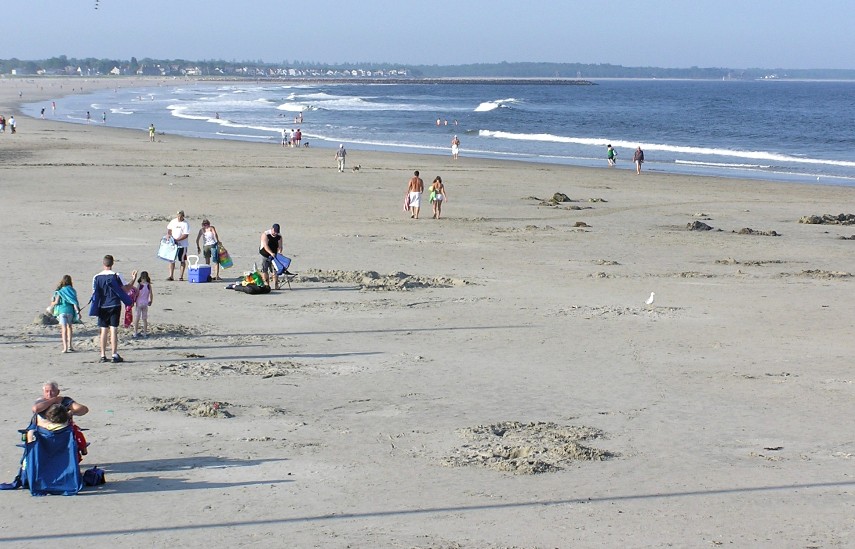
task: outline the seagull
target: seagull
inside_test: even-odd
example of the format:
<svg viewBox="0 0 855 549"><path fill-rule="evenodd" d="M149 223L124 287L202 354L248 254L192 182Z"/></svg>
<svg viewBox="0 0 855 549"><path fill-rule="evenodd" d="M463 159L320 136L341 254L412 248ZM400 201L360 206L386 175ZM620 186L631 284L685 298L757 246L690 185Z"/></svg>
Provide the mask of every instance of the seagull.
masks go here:
<svg viewBox="0 0 855 549"><path fill-rule="evenodd" d="M653 292L652 291L649 297L645 302L647 305L651 305L654 303L655 293Z"/></svg>

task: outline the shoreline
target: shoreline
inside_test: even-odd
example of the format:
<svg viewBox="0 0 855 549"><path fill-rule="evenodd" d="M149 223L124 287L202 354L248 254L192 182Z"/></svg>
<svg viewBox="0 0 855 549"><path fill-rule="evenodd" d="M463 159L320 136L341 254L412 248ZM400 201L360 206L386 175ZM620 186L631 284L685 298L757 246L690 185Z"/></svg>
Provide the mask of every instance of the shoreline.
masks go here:
<svg viewBox="0 0 855 549"><path fill-rule="evenodd" d="M697 162L658 163L652 159L646 166L648 172L693 177L719 177L728 179L847 187L855 186L855 178L841 175L825 175L820 177L813 175L784 172L771 172L734 168L723 169ZM42 81L27 80L30 85L44 88L43 84L49 82L53 90L42 90L40 95L20 98L16 108L20 112L22 104L57 98L50 95L51 91L58 92L56 84L78 83L71 93L78 95L85 84L85 93L113 88L118 84L122 87L142 86L147 87L180 86L194 83L215 84L233 84L237 82L264 82L268 80L195 77L176 78L150 77L48 77ZM557 159L549 155L523 154L520 159L509 153L482 151L464 151L464 158L531 163L537 165L573 166L599 169L606 168L604 159L595 158ZM423 154L442 157L448 154L445 149L432 150L428 147L415 153L409 152L410 148L423 149L415 145L380 144L350 140L347 148L359 151L372 151L396 154ZM270 129L270 135L249 136L229 135L184 135L190 138L239 141L262 144L279 142L279 134ZM321 138L312 141L314 145L321 148L334 148L338 141ZM617 170L633 170L632 163L625 160ZM75 126L83 124L73 121L61 122ZM67 89L63 88L61 93L68 95Z"/></svg>

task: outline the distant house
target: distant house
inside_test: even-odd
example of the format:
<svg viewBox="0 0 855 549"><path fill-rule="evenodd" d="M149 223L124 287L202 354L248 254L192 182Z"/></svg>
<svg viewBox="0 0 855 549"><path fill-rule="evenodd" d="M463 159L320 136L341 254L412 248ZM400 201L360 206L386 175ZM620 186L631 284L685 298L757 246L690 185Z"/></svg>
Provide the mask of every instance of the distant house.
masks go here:
<svg viewBox="0 0 855 549"><path fill-rule="evenodd" d="M116 76L121 75L122 72L120 68L115 66L109 71L109 74L114 75Z"/></svg>

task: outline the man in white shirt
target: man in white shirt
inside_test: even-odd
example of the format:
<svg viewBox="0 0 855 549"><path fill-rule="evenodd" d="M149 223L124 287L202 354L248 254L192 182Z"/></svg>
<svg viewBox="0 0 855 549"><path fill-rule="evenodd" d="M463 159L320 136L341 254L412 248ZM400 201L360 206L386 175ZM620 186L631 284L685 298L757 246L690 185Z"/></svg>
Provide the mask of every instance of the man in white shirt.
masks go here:
<svg viewBox="0 0 855 549"><path fill-rule="evenodd" d="M176 261L179 261L181 266L179 280L183 281L186 267L187 250L189 245L189 241L190 227L184 216L184 210L177 211L177 217L169 222L167 229L167 237L171 237L179 247ZM168 281L174 280L175 262L169 262L169 274Z"/></svg>

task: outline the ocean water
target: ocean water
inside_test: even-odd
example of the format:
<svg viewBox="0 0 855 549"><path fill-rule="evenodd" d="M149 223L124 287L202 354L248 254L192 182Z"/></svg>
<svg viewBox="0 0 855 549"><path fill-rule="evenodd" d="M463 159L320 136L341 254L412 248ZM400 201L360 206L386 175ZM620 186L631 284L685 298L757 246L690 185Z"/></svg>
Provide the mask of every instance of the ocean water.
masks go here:
<svg viewBox="0 0 855 549"><path fill-rule="evenodd" d="M640 145L646 154L644 170L855 186L855 82L734 81L601 80L592 85L502 84L347 84L254 82L221 84L176 81L173 85L131 88L118 81L117 88L58 99L55 115L47 102L26 104L23 113L36 118L44 107L48 118L85 125L87 111L91 113L91 124L101 124L102 113L107 112L107 125L146 130L153 123L159 132L202 138L247 140L269 145L280 144L282 130L299 129L312 147L336 147L343 142L356 162L359 150L400 151L450 155L450 141L457 134L461 142L461 155L587 166L606 166L606 146L611 143L618 152L618 169L631 169L633 150ZM303 121L299 125L293 120L302 111Z"/></svg>

